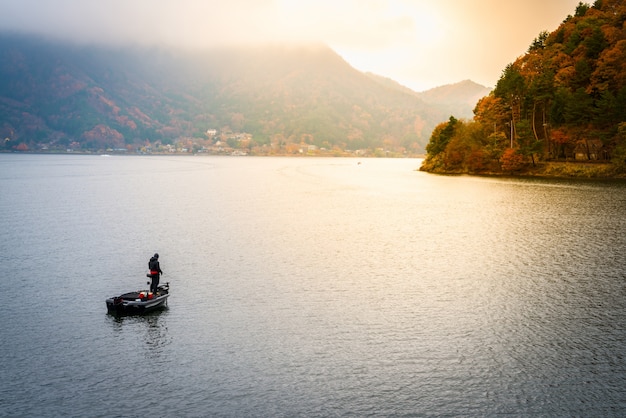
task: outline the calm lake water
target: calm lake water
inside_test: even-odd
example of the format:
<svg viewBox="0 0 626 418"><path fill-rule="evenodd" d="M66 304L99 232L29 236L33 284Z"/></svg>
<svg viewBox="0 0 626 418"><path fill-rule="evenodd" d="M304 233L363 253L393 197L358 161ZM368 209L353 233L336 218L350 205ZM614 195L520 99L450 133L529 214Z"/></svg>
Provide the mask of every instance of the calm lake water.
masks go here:
<svg viewBox="0 0 626 418"><path fill-rule="evenodd" d="M435 176L416 171L422 161L413 159L73 156L0 155L0 274L3 296L0 306L0 416L241 417L487 416L626 416L626 183ZM165 280L172 284L168 310L142 317L116 318L106 314L105 298L145 287L148 258L159 251Z"/></svg>

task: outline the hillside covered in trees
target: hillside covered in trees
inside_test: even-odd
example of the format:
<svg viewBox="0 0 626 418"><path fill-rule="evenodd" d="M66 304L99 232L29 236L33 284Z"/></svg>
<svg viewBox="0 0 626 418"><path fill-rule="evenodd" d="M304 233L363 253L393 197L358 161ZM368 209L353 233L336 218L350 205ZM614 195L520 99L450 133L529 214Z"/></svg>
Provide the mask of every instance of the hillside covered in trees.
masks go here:
<svg viewBox="0 0 626 418"><path fill-rule="evenodd" d="M0 136L3 140L0 150L96 151L110 149L133 152L139 150L196 150L229 148L239 152L288 154L303 149L325 149L329 151L360 150L387 155L414 155L423 153L434 126L449 115L445 102L431 104L414 92L391 81L357 71L325 45L272 45L265 47L189 51L130 46L115 48L93 45L75 45L13 34L0 34Z"/></svg>
<svg viewBox="0 0 626 418"><path fill-rule="evenodd" d="M541 32L531 43L526 53L505 68L494 90L476 104L472 121L453 117L435 127L427 147L427 156L420 170L444 173L505 173L546 174L560 162L588 162L587 166L602 167L596 171L602 176L620 176L626 174L626 3L622 0L598 0L592 5L580 2L573 16L569 15L554 32Z"/></svg>

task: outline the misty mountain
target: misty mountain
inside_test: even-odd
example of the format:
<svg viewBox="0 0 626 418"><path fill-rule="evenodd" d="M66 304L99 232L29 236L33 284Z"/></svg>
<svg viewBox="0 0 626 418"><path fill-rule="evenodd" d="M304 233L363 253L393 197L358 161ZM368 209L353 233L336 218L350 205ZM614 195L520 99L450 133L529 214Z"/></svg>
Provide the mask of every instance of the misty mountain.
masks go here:
<svg viewBox="0 0 626 418"><path fill-rule="evenodd" d="M239 48L192 51L134 47L116 48L97 46L82 46L48 41L38 38L5 34L0 36L0 133L7 149L23 143L30 147L64 147L72 144L91 149L133 146L155 142L172 143L185 138L207 139L206 130L214 129L221 133L249 133L257 144L286 143L304 143L332 148L351 149L384 147L388 149L420 152L428 141L432 129L451 115L445 101L436 95L425 97L406 88L398 88L354 69L332 50L322 45L292 46L272 46L251 49Z"/></svg>
<svg viewBox="0 0 626 418"><path fill-rule="evenodd" d="M447 114L452 115L458 118L473 118L473 111L479 99L488 95L493 89L481 85L470 80L466 80L456 83L437 87L421 92L416 92L391 79L368 72L366 75L373 80L390 88L406 94L412 95L431 105L435 105Z"/></svg>
<svg viewBox="0 0 626 418"><path fill-rule="evenodd" d="M457 83L442 86L418 93L418 97L424 101L432 104L439 105L448 113L458 118L466 118L470 119L474 116L473 111L476 104L480 99L488 95L493 89L481 85L470 80L465 80Z"/></svg>

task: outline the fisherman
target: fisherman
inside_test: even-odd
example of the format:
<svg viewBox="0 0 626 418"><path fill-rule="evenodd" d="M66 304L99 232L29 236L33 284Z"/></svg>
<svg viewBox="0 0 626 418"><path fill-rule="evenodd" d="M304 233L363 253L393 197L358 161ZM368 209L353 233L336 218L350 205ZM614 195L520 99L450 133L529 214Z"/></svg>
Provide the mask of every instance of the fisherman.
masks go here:
<svg viewBox="0 0 626 418"><path fill-rule="evenodd" d="M150 291L154 294L156 294L158 288L160 276L164 272L160 269L159 258L159 254L155 253L150 259L149 264L150 276L151 280Z"/></svg>

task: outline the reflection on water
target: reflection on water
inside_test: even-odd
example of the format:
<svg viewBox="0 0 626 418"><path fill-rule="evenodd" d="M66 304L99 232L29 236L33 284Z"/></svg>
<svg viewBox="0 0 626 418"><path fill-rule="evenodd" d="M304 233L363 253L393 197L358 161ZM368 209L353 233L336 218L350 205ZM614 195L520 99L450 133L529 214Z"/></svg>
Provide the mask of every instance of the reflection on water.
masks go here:
<svg viewBox="0 0 626 418"><path fill-rule="evenodd" d="M140 342L144 352L145 359L150 367L168 362L162 357L167 354L166 347L172 343L172 338L168 332L167 323L168 307L164 309L137 316L118 316L107 314L107 320L111 324L113 332L113 343L123 345L127 343L126 339L128 334L132 335L135 343ZM141 339L136 338L141 335Z"/></svg>
<svg viewBox="0 0 626 418"><path fill-rule="evenodd" d="M622 416L626 411L626 313L626 187L624 183L433 176L416 171L419 160L387 160L240 158L0 156L0 253L5 256L0 272L7 297L0 310L4 325L0 348L8 356L1 372L13 386L0 389L0 403L19 416L108 416L113 401L119 411L146 411L154 406L153 388L167 394L167 402L159 402L160 416L490 416ZM105 298L144 286L146 258L157 250L172 287L169 309L144 316L117 318L106 314ZM156 189L158 202L148 200Z"/></svg>
<svg viewBox="0 0 626 418"><path fill-rule="evenodd" d="M166 318L160 320L160 314L166 315L165 311L146 316L147 328L145 335L146 346L148 349L146 356L147 360L154 363L166 363L162 357L164 353L166 353L165 349L171 342L171 338L168 333Z"/></svg>

